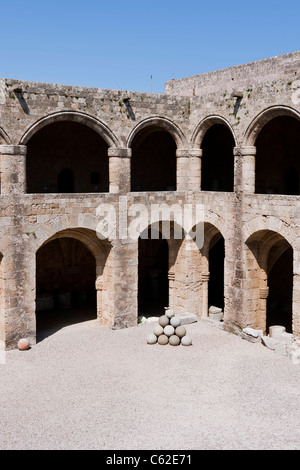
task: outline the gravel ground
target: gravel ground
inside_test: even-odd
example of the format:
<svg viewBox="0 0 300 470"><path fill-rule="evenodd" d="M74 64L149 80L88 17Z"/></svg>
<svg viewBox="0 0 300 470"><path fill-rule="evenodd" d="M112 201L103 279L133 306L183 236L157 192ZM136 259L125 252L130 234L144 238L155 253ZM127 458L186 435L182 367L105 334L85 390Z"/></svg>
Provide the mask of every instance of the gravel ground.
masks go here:
<svg viewBox="0 0 300 470"><path fill-rule="evenodd" d="M6 354L6 365L0 365L0 449L37 449L170 450L213 450L300 449L300 366L292 364L288 358L276 354L259 343L253 344L201 321L187 326L187 331L194 341L191 347L150 345L146 344L146 338L153 328L153 322L126 329L114 331L103 328L95 320L62 328L27 351L11 351Z"/></svg>

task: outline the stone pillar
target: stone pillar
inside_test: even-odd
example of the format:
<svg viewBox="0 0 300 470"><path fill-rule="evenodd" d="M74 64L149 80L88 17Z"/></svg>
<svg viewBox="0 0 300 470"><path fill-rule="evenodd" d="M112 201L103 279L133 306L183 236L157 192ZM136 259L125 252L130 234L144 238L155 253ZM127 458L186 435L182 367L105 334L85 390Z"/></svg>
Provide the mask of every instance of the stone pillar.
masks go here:
<svg viewBox="0 0 300 470"><path fill-rule="evenodd" d="M22 194L26 193L26 159L27 147L23 145L0 145L1 167L1 194L5 195L12 194Z"/></svg>
<svg viewBox="0 0 300 470"><path fill-rule="evenodd" d="M126 193L131 191L130 165L132 152L131 148L121 148L111 147L108 149L109 163L109 191L116 194L121 193Z"/></svg>
<svg viewBox="0 0 300 470"><path fill-rule="evenodd" d="M199 191L201 188L201 165L202 153L203 155L202 149L198 148L194 149L190 149L190 161L189 170L190 174L189 179L189 190L194 191Z"/></svg>
<svg viewBox="0 0 300 470"><path fill-rule="evenodd" d="M264 288L260 288L259 292L260 302L260 315L258 315L257 322L257 329L260 329L264 331L264 334L266 334L266 330L267 312L267 301L269 294L269 288L267 287L262 287Z"/></svg>
<svg viewBox="0 0 300 470"><path fill-rule="evenodd" d="M202 318L204 318L208 317L208 286L210 275L210 273L208 272L203 272L201 276L202 286Z"/></svg>
<svg viewBox="0 0 300 470"><path fill-rule="evenodd" d="M186 190L195 191L200 190L201 180L201 165L202 149L176 149L177 165L177 191L188 191Z"/></svg>
<svg viewBox="0 0 300 470"><path fill-rule="evenodd" d="M252 146L245 147L234 147L235 165L235 177L234 188L236 192L255 193L255 165L256 147Z"/></svg>
<svg viewBox="0 0 300 470"><path fill-rule="evenodd" d="M116 329L133 326L137 325L138 299L138 240L129 240L115 240L113 251L113 282L114 286L113 297L114 318L113 325L113 329Z"/></svg>
<svg viewBox="0 0 300 470"><path fill-rule="evenodd" d="M176 172L177 176L176 181L176 190L179 191L186 191L188 187L189 167L189 151L186 149L177 149L176 152L177 161L176 164Z"/></svg>
<svg viewBox="0 0 300 470"><path fill-rule="evenodd" d="M169 290L169 305L168 305L172 310L174 307L174 288L175 274L175 270L174 272L173 270L168 272Z"/></svg>

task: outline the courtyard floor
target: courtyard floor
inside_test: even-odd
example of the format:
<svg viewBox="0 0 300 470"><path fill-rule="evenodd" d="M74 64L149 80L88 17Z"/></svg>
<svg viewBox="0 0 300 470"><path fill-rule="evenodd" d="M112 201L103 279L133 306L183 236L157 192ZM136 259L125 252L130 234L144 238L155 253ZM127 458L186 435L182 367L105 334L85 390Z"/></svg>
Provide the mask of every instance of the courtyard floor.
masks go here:
<svg viewBox="0 0 300 470"><path fill-rule="evenodd" d="M28 351L10 351L6 353L6 365L0 365L0 449L51 449L159 450L300 449L300 366L292 364L288 358L276 354L259 343L253 344L201 321L187 326L188 334L194 339L191 347L147 345L146 338L153 328L153 323L142 324L131 328L113 331L101 327L95 319L49 331Z"/></svg>

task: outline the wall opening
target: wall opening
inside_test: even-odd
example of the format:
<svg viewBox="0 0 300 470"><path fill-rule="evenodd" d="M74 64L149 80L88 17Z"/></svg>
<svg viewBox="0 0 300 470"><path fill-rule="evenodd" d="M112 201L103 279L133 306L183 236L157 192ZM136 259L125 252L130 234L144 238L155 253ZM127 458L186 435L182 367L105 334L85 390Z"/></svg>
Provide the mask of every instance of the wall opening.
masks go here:
<svg viewBox="0 0 300 470"><path fill-rule="evenodd" d="M58 185L57 183L59 193L73 193L74 191L74 176L72 170L68 169L64 169L59 173L58 178Z"/></svg>
<svg viewBox="0 0 300 470"><path fill-rule="evenodd" d="M208 287L208 307L213 306L221 308L224 310L224 263L225 253L224 238L218 233L216 237L212 240L209 251L209 271L210 273Z"/></svg>
<svg viewBox="0 0 300 470"><path fill-rule="evenodd" d="M166 131L155 127L150 129L148 128L140 131L133 141L132 146L131 169L131 191L135 192L142 191L176 191L176 145L172 136Z"/></svg>
<svg viewBox="0 0 300 470"><path fill-rule="evenodd" d="M288 116L281 116L272 119L263 127L258 136L255 143L257 151L256 157L255 184L255 192L262 194L275 194L300 195L299 179L300 171L300 121L295 118Z"/></svg>
<svg viewBox="0 0 300 470"><path fill-rule="evenodd" d="M235 142L232 134L228 127L223 124L214 124L209 128L204 137L202 143L202 152L203 150L202 163L201 189L207 191L211 191L232 192L234 189L234 155L233 150L235 146Z"/></svg>
<svg viewBox="0 0 300 470"><path fill-rule="evenodd" d="M38 341L58 330L64 326L97 318L96 293L95 287L96 271L96 264L95 257L81 241L73 238L61 237L48 242L37 251L36 260L36 307L37 337Z"/></svg>
<svg viewBox="0 0 300 470"><path fill-rule="evenodd" d="M4 285L3 264L3 256L0 252L0 351L2 347L2 349L4 349L5 343L5 324L4 307L5 309L4 300Z"/></svg>
<svg viewBox="0 0 300 470"><path fill-rule="evenodd" d="M292 307L293 293L293 249L286 239L278 233L271 230L261 230L253 234L247 241L246 259L245 268L247 271L247 276L244 281L244 305L247 310L248 318L247 323L254 328L262 329L266 335L269 333L269 327L275 325L280 325L285 326L287 332L292 333L293 313Z"/></svg>
<svg viewBox="0 0 300 470"><path fill-rule="evenodd" d="M27 193L72 193L109 192L109 174L108 145L98 133L84 124L72 121L59 121L48 125L39 130L28 140L27 147L26 172L27 176ZM98 174L97 178L90 176Z"/></svg>
<svg viewBox="0 0 300 470"><path fill-rule="evenodd" d="M139 238L138 245L138 315L147 317L152 316L159 316L164 314L164 307L168 307L169 303L169 283L168 279L169 257L169 249L167 240L163 237L161 233L157 232L157 239L151 239L151 229L148 229L148 239Z"/></svg>
<svg viewBox="0 0 300 470"><path fill-rule="evenodd" d="M288 247L284 253L280 255L270 270L268 277L269 294L267 301L267 322L266 324L268 332L270 326L275 325L280 325L285 326L287 332L292 333L292 302L293 280L293 251L291 247Z"/></svg>

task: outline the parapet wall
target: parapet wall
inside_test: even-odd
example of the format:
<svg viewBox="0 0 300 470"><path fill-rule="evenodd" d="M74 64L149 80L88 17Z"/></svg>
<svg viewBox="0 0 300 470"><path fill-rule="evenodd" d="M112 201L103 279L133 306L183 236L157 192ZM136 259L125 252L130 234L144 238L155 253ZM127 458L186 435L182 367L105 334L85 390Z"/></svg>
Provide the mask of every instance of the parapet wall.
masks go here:
<svg viewBox="0 0 300 470"><path fill-rule="evenodd" d="M244 88L248 86L263 84L286 78L292 80L300 77L300 51L295 52L242 65L236 66L221 70L206 73L185 78L167 81L165 85L165 93L170 95L193 96L205 95L222 90L230 91L238 91L239 87Z"/></svg>

